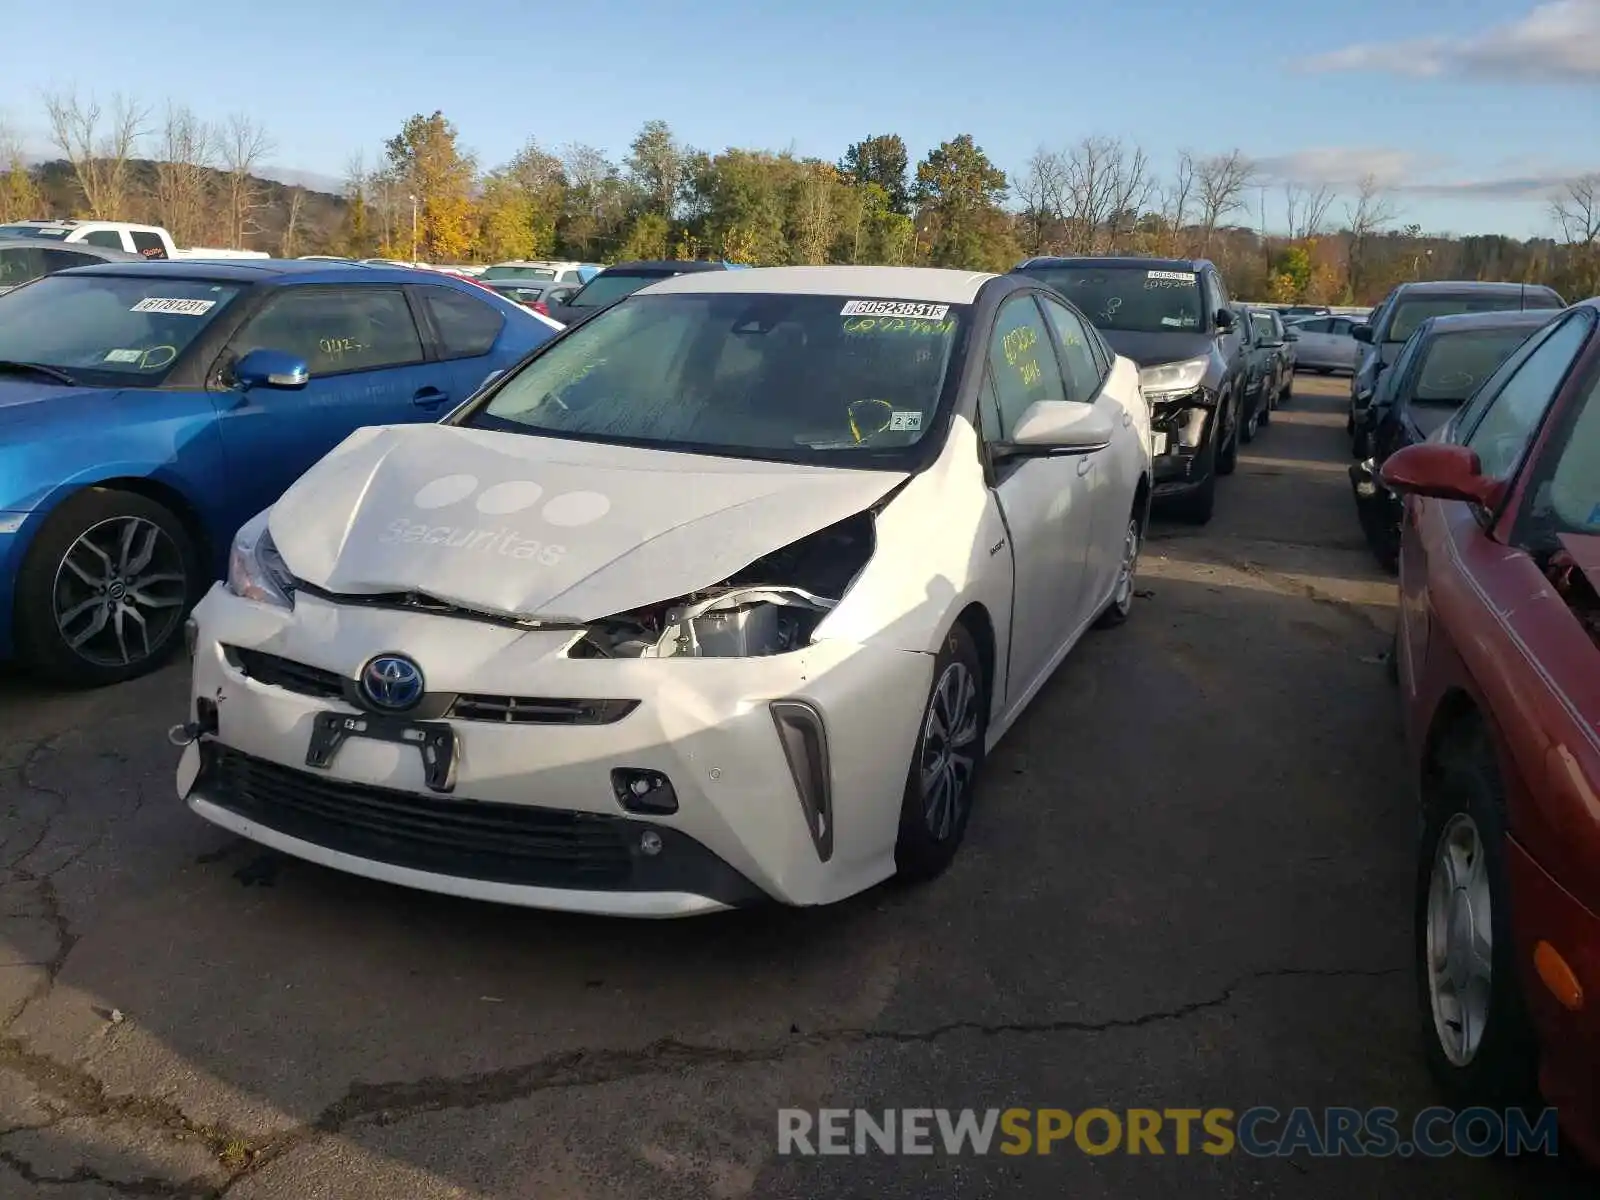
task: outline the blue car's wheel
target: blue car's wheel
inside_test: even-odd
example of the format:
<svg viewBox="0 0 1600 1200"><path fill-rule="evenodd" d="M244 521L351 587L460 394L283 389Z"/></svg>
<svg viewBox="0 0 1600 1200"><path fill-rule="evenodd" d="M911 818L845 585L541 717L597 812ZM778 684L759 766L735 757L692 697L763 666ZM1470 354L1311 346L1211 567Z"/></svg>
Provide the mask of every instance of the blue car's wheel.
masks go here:
<svg viewBox="0 0 1600 1200"><path fill-rule="evenodd" d="M96 687L132 678L154 670L180 642L183 620L197 594L201 571L192 537L174 513L142 495L103 489L89 489L67 499L50 515L28 552L16 586L16 642L19 656L35 673L59 684Z"/></svg>

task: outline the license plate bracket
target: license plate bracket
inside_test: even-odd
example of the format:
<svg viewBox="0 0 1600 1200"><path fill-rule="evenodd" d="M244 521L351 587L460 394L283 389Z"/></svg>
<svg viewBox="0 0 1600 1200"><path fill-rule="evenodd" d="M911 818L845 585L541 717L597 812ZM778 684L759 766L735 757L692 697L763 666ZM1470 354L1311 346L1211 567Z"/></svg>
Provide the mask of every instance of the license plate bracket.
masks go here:
<svg viewBox="0 0 1600 1200"><path fill-rule="evenodd" d="M340 748L351 738L364 738L415 746L421 755L426 785L434 792L451 793L455 788L459 743L454 727L445 722L414 721L399 717L374 714L350 714L334 712L316 713L305 762L308 767L326 770L330 768Z"/></svg>

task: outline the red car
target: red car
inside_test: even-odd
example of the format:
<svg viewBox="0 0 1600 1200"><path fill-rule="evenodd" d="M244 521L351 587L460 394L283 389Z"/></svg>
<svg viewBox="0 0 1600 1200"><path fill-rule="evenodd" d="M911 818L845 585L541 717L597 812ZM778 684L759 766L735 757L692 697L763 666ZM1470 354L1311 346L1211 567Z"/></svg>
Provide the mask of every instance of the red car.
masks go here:
<svg viewBox="0 0 1600 1200"><path fill-rule="evenodd" d="M1406 496L1395 663L1422 807L1415 904L1419 1014L1431 1069L1459 1104L1511 1105L1532 1098L1535 1086L1560 1113L1563 1139L1600 1162L1600 592L1600 302L1599 298L1575 306L1524 343L1432 439L1394 454L1381 468L1385 484Z"/></svg>

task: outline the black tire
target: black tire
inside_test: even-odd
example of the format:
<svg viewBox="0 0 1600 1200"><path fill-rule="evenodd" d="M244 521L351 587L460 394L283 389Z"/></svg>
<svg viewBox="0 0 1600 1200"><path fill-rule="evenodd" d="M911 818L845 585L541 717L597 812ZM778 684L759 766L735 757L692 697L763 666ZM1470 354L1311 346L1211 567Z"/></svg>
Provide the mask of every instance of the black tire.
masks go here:
<svg viewBox="0 0 1600 1200"><path fill-rule="evenodd" d="M1358 461L1365 459L1371 454L1371 441L1370 434L1364 426L1354 432L1352 444L1352 457Z"/></svg>
<svg viewBox="0 0 1600 1200"><path fill-rule="evenodd" d="M1124 624L1132 613L1138 559L1141 551L1147 526L1147 506L1136 503L1130 514L1128 530L1125 535L1124 565L1131 551L1132 562L1125 583L1122 574L1123 564L1119 564L1118 582L1111 599L1096 621L1096 628L1113 628Z"/></svg>
<svg viewBox="0 0 1600 1200"><path fill-rule="evenodd" d="M1537 1096L1537 1045L1518 975L1516 946L1513 938L1505 850L1507 831L1505 797L1495 757L1483 727L1475 721L1447 735L1439 751L1437 772L1424 788L1423 831L1418 848L1414 898L1414 947L1417 982L1417 1016L1429 1071L1459 1108L1477 1105L1516 1106ZM1468 1056L1450 1054L1442 1042L1437 1024L1449 1025L1448 1012L1436 1023L1430 965L1428 909L1436 856L1448 829L1460 834L1460 820L1467 820L1475 828L1490 910L1491 949L1487 1008L1480 1040Z"/></svg>
<svg viewBox="0 0 1600 1200"><path fill-rule="evenodd" d="M1277 401L1280 405L1285 404L1293 400L1293 391L1295 375L1294 372L1290 372L1287 376Z"/></svg>
<svg viewBox="0 0 1600 1200"><path fill-rule="evenodd" d="M200 556L186 527L168 508L138 494L91 487L64 500L49 517L30 547L16 581L15 642L22 662L32 673L55 684L69 687L103 687L155 671L182 642L183 620L197 598L202 583ZM56 618L58 593L63 603L80 608L96 591L64 565L69 551L88 533L110 538L119 523L139 522L140 538L154 528L152 565L165 568L160 575L181 575L181 579L164 579L144 594L173 602L160 608L145 609L148 643L141 643L134 620L123 619L125 662L109 652L116 645L116 617L106 620L104 629L85 643L85 650L74 649L61 631ZM121 600L135 593L124 585L107 595L108 612L116 602L109 598L113 593ZM92 563L99 560L92 553L85 556ZM107 579L113 574L108 558Z"/></svg>
<svg viewBox="0 0 1600 1200"><path fill-rule="evenodd" d="M1261 427L1267 400L1265 383L1263 383L1260 393L1255 401L1251 402L1247 395L1240 407L1249 406L1248 414L1240 421L1237 439L1238 444L1245 445L1253 443Z"/></svg>
<svg viewBox="0 0 1600 1200"><path fill-rule="evenodd" d="M907 775L895 853L898 878L910 882L927 881L943 873L957 854L970 818L976 778L982 767L990 691L975 644L967 628L958 624L949 631L934 665L933 677ZM955 797L957 804L948 821L943 823L931 808L923 773L928 756L939 754L937 736L930 731L930 714L941 699L941 688L952 686L951 673L965 673L976 689L973 700L975 725L960 724L972 739L961 744L971 764Z"/></svg>
<svg viewBox="0 0 1600 1200"><path fill-rule="evenodd" d="M1217 446L1215 456L1215 474L1225 476L1233 474L1237 466L1242 404L1231 398L1219 410L1219 424L1213 435L1214 439L1226 439Z"/></svg>

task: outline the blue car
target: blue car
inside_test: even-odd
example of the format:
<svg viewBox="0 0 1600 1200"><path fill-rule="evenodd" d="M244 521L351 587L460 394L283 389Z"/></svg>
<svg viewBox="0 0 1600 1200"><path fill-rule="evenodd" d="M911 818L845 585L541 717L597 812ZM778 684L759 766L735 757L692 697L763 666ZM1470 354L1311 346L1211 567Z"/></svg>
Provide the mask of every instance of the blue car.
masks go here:
<svg viewBox="0 0 1600 1200"><path fill-rule="evenodd" d="M85 686L121 681L152 670L179 641L185 614L213 579L223 576L232 535L247 519L272 504L291 482L359 426L435 421L471 395L493 373L507 368L557 332L555 325L467 280L409 269L308 261L247 260L110 263L51 274L0 296L0 660L15 659L54 682Z"/></svg>

